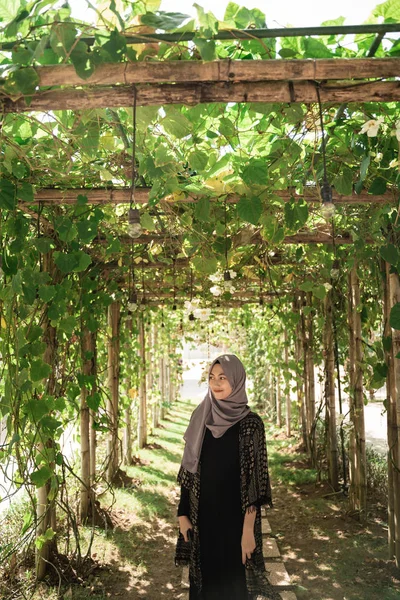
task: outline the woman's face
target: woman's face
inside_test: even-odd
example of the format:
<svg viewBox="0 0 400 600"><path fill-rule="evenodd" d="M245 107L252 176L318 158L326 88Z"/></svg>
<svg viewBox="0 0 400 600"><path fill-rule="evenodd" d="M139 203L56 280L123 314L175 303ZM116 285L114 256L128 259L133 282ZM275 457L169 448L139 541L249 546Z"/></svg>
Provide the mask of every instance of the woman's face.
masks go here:
<svg viewBox="0 0 400 600"><path fill-rule="evenodd" d="M209 377L209 385L214 395L217 400L223 400L227 398L232 392L232 388L227 378L224 373L221 365L216 363L213 367Z"/></svg>

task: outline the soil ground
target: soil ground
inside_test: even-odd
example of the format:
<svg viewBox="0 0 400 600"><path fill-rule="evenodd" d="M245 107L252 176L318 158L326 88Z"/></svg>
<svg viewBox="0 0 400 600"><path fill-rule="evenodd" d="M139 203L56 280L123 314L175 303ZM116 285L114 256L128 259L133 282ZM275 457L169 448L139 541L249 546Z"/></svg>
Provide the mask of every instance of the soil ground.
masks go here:
<svg viewBox="0 0 400 600"><path fill-rule="evenodd" d="M274 506L267 514L275 537L298 600L395 600L400 598L400 572L386 558L387 551L385 511L377 506L371 513L364 527L348 515L347 500L341 494L325 496L333 491L326 483L316 483L316 474L309 466L296 437L287 438L283 432L267 424L267 441ZM106 496L100 499L104 508L112 499L111 517L115 529L107 531L96 530L92 553L97 565L81 585L62 585L62 597L66 600L121 598L125 600L177 600L181 595L180 569L176 568L173 561L177 529L176 511L180 493L175 480L183 450L182 437L194 405L182 400L176 403L167 418L149 439L149 446L139 452L135 458L135 465L126 469L133 482L131 486L118 490L113 499ZM56 598L56 592L43 585L37 590L35 600Z"/></svg>

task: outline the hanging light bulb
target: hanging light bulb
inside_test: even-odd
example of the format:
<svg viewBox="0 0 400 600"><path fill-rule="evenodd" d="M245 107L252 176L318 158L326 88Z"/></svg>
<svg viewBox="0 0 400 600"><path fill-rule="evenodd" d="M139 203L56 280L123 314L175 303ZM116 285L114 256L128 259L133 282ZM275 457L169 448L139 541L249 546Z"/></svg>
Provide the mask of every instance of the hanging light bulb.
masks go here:
<svg viewBox="0 0 400 600"><path fill-rule="evenodd" d="M323 217L327 220L331 219L335 213L335 206L333 202L332 195L332 188L328 181L324 181L321 187L321 194L322 202L321 213Z"/></svg>
<svg viewBox="0 0 400 600"><path fill-rule="evenodd" d="M132 292L129 298L127 306L128 310L131 314L133 312L137 309L138 303L138 299L137 294L136 292Z"/></svg>
<svg viewBox="0 0 400 600"><path fill-rule="evenodd" d="M224 281L231 281L232 278L231 277L230 270L225 270L223 275Z"/></svg>
<svg viewBox="0 0 400 600"><path fill-rule="evenodd" d="M134 239L139 237L142 233L142 228L140 222L140 216L139 209L130 207L128 215L128 235Z"/></svg>
<svg viewBox="0 0 400 600"><path fill-rule="evenodd" d="M195 317L192 311L189 315L189 321L194 321L195 319Z"/></svg>

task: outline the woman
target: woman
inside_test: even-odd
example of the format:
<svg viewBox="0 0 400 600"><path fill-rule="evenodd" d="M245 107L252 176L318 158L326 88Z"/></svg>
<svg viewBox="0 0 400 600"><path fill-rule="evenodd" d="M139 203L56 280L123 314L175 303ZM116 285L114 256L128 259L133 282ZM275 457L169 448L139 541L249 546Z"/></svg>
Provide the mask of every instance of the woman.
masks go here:
<svg viewBox="0 0 400 600"><path fill-rule="evenodd" d="M175 565L189 565L190 600L280 600L280 596L274 590L267 579L262 552L261 506L267 504L272 507L271 491L269 479L264 425L262 419L249 409L245 387L246 375L242 363L236 356L227 354L217 357L210 366L208 379L209 389L204 399L193 412L184 437L186 443L178 478L181 488L181 496L178 513L180 531L175 554Z"/></svg>

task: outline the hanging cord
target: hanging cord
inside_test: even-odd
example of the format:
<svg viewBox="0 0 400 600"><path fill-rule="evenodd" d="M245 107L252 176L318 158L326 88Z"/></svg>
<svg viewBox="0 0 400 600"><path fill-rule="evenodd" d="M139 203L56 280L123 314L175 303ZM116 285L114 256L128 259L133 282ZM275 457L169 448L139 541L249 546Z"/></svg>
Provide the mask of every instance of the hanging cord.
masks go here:
<svg viewBox="0 0 400 600"><path fill-rule="evenodd" d="M228 259L227 235L227 202L226 197L225 195L224 202L224 235L225 257L225 267L224 280L229 282L230 278Z"/></svg>
<svg viewBox="0 0 400 600"><path fill-rule="evenodd" d="M137 99L137 95L136 86L133 86L133 95L132 120L133 124L132 143L132 168L131 179L130 202L130 208L134 208L133 207L135 200L136 181L138 175L136 167L136 115Z"/></svg>
<svg viewBox="0 0 400 600"><path fill-rule="evenodd" d="M320 84L316 81L316 91L318 103L320 124L321 128L322 141L321 145L323 162L323 182L321 188L321 192L322 202L328 204L332 203L332 188L329 183L327 174L326 153L326 142L324 125L323 120L322 106L320 94Z"/></svg>
<svg viewBox="0 0 400 600"><path fill-rule="evenodd" d="M337 326L335 302L333 300L332 305L332 322L334 346L335 363L337 374L337 382L338 398L340 414L343 415L342 401L341 384L340 371L339 352L337 330ZM340 426L341 451L342 455L343 479L342 491L346 496L348 491L347 480L346 457L343 425L343 419L341 419ZM333 248L334 260L333 265L335 269L337 266L337 249L335 241L335 227L334 220L332 217L332 230ZM337 292L334 279L331 274L331 284L336 297L336 292Z"/></svg>

